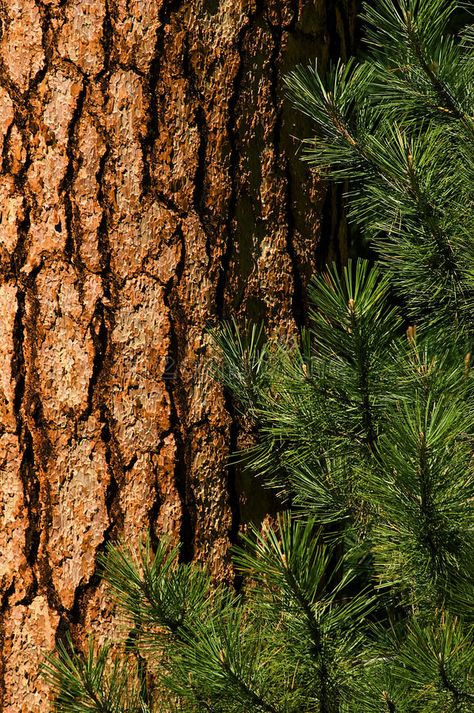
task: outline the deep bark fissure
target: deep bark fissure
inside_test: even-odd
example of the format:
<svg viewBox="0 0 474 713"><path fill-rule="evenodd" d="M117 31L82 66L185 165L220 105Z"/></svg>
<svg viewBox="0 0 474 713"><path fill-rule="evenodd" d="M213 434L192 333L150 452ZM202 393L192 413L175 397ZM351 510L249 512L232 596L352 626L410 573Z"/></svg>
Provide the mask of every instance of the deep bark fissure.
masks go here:
<svg viewBox="0 0 474 713"><path fill-rule="evenodd" d="M196 77L189 54L189 37L187 33L183 45L183 73L187 80L190 97L190 101L195 103L194 119L199 139L196 164L193 183L193 207L199 218L201 226L206 236L205 248L209 267L212 261L212 255L211 251L213 226L208 225L210 217L206 208L207 189L206 184L207 154L209 136L206 111L203 105L204 99L198 87Z"/></svg>
<svg viewBox="0 0 474 713"><path fill-rule="evenodd" d="M220 274L217 283L215 295L216 313L219 320L225 316L226 288L228 283L228 273L235 245L234 234L234 223L238 198L238 190L237 177L239 173L239 165L238 134L237 127L238 119L237 108L240 97L241 87L245 71L245 53L244 48L247 35L251 30L254 23L264 10L263 0L257 0L254 12L248 15L246 23L242 26L236 41L236 49L239 59L239 64L232 83L232 89L228 103L228 119L226 127L230 150L228 162L228 170L230 178L230 193L227 206L225 223L226 229L226 242L222 257Z"/></svg>
<svg viewBox="0 0 474 713"><path fill-rule="evenodd" d="M15 591L15 583L13 580L8 589L2 594L0 602L0 651L4 651L5 641L5 633L4 622L9 606L9 600ZM3 657L0 657L0 705L1 705L5 688L5 661Z"/></svg>
<svg viewBox="0 0 474 713"><path fill-rule="evenodd" d="M77 103L68 128L68 142L66 148L66 152L68 159L68 163L66 171L59 188L59 194L63 199L65 211L66 228L66 237L64 250L66 256L70 261L75 254L77 260L77 247L76 249L77 238L74 234L74 210L72 196L72 188L76 174L78 162L75 149L76 147L76 134L78 125L81 119L88 87L87 82L84 81L77 99ZM62 226L59 223L56 227L57 232L62 232Z"/></svg>
<svg viewBox="0 0 474 713"><path fill-rule="evenodd" d="M103 371L107 354L109 338L107 324L107 320L103 303L98 301L96 305L89 329L92 339L94 347L94 355L91 374L89 379L87 399L87 407L80 417L83 421L87 420L93 412L94 398L96 395L96 389Z"/></svg>
<svg viewBox="0 0 474 713"><path fill-rule="evenodd" d="M148 525L147 530L152 548L156 550L156 549L159 544L159 538L156 531L156 524L162 505L162 500L159 488L158 478L155 478L153 493L153 503L148 512ZM158 451L159 454L163 446L163 441Z"/></svg>
<svg viewBox="0 0 474 713"><path fill-rule="evenodd" d="M105 298L110 299L111 295L111 250L108 229L108 219L107 214L108 208L105 197L104 188L104 181L105 173L110 154L110 147L105 136L105 149L99 161L98 171L95 176L98 188L97 195L98 202L101 208L102 214L97 233L98 250L100 258L101 280Z"/></svg>
<svg viewBox="0 0 474 713"><path fill-rule="evenodd" d="M2 152L2 161L3 171L6 173L10 173L11 169L10 148L10 139L13 128L15 125L14 120L7 129L4 135L4 140Z"/></svg>
<svg viewBox="0 0 474 713"><path fill-rule="evenodd" d="M22 290L17 293L18 306L14 326L14 352L12 356L12 374L15 380L14 405L14 412L16 416L17 436L22 453L20 467L20 475L23 485L24 497L28 515L28 527L25 534L25 553L28 564L32 567L36 562L40 539L40 534L37 527L40 521L40 502L39 498L40 486L35 470L35 460L31 434L25 421L23 414L25 390L25 369L24 346L25 314L25 294Z"/></svg>
<svg viewBox="0 0 474 713"><path fill-rule="evenodd" d="M196 518L195 503L189 481L189 443L185 442L187 408L186 401L186 394L180 381L179 374L180 353L184 345L178 330L184 333L186 325L182 324L178 328L178 322L180 318L180 308L177 290L184 271L186 257L185 242L180 225L175 233L181 244L181 253L175 274L166 287L164 295L164 303L167 308L170 326L169 333L169 348L167 356L167 365L163 376L169 399L171 430L174 436L176 448L174 475L175 485L180 498L182 510L182 518L180 536L181 545L180 558L182 562L189 562L193 559L194 551L195 525ZM167 371L171 363L172 367L171 372Z"/></svg>
<svg viewBox="0 0 474 713"><path fill-rule="evenodd" d="M159 26L156 32L156 40L153 58L150 64L147 89L149 100L149 117L145 136L142 141L143 167L142 187L143 195L148 194L152 188L151 166L153 150L159 131L159 118L157 88L161 73L161 65L165 44L166 35L165 31L167 26L171 24L172 18L178 11L183 0L163 0L159 13Z"/></svg>
<svg viewBox="0 0 474 713"><path fill-rule="evenodd" d="M105 95L106 91L106 84L107 78L110 73L111 63L111 57L113 45L113 29L111 12L110 7L110 0L105 0L104 5L104 15L102 29L102 33L100 41L103 49L103 68L96 79L101 82Z"/></svg>

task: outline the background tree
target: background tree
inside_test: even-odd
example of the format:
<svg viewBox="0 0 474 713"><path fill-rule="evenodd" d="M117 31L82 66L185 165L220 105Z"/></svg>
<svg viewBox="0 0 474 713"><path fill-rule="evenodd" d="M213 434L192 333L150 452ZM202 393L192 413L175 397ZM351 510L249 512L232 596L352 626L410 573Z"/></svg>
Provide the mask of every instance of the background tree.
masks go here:
<svg viewBox="0 0 474 713"><path fill-rule="evenodd" d="M274 328L292 332L302 313L304 285L315 264L325 190L296 160L290 135L296 131L282 106L281 75L309 52L327 63L329 55L346 54L354 38L354 2L199 0L191 3L163 0L14 0L0 3L1 218L0 223L0 453L0 535L1 643L0 708L7 712L45 710L46 689L37 672L42 653L67 628L80 643L85 629L112 635L115 625L96 570L96 557L110 538L122 536L131 541L148 529L153 537L167 531L182 544L183 559L206 558L219 578L229 576L228 549L240 526L239 486L227 477L226 456L236 435L220 389L200 369L209 352L205 326L232 306L264 317Z"/></svg>

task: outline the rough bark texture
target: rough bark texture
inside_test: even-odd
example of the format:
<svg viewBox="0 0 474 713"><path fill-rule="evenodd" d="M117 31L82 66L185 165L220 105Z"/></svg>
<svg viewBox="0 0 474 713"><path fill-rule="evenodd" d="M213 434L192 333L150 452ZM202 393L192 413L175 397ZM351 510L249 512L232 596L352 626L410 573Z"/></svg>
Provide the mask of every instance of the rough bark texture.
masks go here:
<svg viewBox="0 0 474 713"><path fill-rule="evenodd" d="M270 328L290 332L302 317L305 285L316 264L325 191L298 161L291 135L306 130L282 102L281 75L299 61L346 51L355 31L353 0L0 0L0 463L0 549L1 641L0 710L9 713L47 711L48 692L37 670L42 656L68 626L79 642L89 628L103 636L114 629L114 617L96 573L96 557L110 538L124 537L131 543L147 531L157 536L166 531L183 542L183 557L209 561L218 577L229 576L228 550L250 505L239 507L239 486L225 464L235 433L222 391L206 373L210 347L205 327L230 311L265 318Z"/></svg>

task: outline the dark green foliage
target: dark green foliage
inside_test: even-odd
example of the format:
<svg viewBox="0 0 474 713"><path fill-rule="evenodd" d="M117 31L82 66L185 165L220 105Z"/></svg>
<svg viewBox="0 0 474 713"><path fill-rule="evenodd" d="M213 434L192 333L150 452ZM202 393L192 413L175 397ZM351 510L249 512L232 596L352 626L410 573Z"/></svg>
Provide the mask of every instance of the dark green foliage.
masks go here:
<svg viewBox="0 0 474 713"><path fill-rule="evenodd" d="M352 710L365 712L394 711L406 713L452 711L458 713L466 713L473 710L474 694L472 679L474 672L474 653L472 645L473 631L471 627L461 624L460 620L446 613L439 613L431 621L422 623L416 618L411 619L402 633L394 628L386 632L378 632L378 646L373 650L376 654L365 679L361 680L360 697Z"/></svg>
<svg viewBox="0 0 474 713"><path fill-rule="evenodd" d="M231 394L242 419L255 430L255 445L237 457L292 507L273 525L248 533L233 554L244 584L241 592L212 582L204 567L178 563L178 550L161 541L155 552L147 543L136 554L123 545L110 546L102 562L104 576L124 614L129 634L121 654L91 646L82 658L66 643L45 669L58 694L56 709L65 713L121 713L167 711L238 713L466 713L474 710L474 557L474 385L470 354L474 333L474 33L470 26L459 36L450 35L456 3L449 0L378 0L363 7L368 53L363 63L336 64L323 79L315 67L295 70L286 81L295 104L313 120L318 135L306 143L305 158L332 180L349 181L348 202L351 215L380 255L378 266L360 260L339 270L331 266L311 283L309 325L293 343L275 341L259 327L228 324L213 334L221 355L214 371Z"/></svg>
<svg viewBox="0 0 474 713"><path fill-rule="evenodd" d="M90 639L86 653L82 656L75 654L70 637L65 644L59 644L56 656L49 659L48 664L44 666L45 675L50 684L59 691L56 702L55 709L64 713L84 713L88 711L96 713L147 713L148 709L144 702L140 700L140 684L135 660L124 657L121 661L118 657L111 660L109 644L97 650Z"/></svg>
<svg viewBox="0 0 474 713"><path fill-rule="evenodd" d="M390 307L386 278L363 262L345 269L340 279L334 272L318 278L313 285L314 326L310 328L306 356L296 344L292 349L266 346L268 368L265 383L256 389L252 413L261 436L260 441L246 456L248 467L290 495L301 514L332 525L332 535L358 541L358 547L370 554L374 576L382 587L394 587L410 606L445 606L452 582L469 569L472 550L474 475L472 452L474 423L472 374L462 346L454 344L440 353L439 340L417 339L414 329L405 334L401 329L401 322Z"/></svg>
<svg viewBox="0 0 474 713"><path fill-rule="evenodd" d="M335 711L351 697L363 664L362 655L366 618L374 608L374 597L365 592L355 595L350 592L355 572L334 562L334 552L325 544L314 522L293 522L289 516L282 516L277 526L263 534L255 531L247 540L248 548L237 550L236 564L249 578L249 584L241 595L222 587L212 587L204 569L177 564L177 552L161 544L156 555L145 545L137 556L122 546L110 547L104 562L104 574L128 619L132 634L129 639L133 652L139 652L147 659L149 672L158 680L151 710L172 710L228 712L249 711L275 713L323 710ZM131 654L116 658L109 672L105 664L109 651L108 646L95 653L91 645L85 660L73 654L70 644L59 647L57 656L50 659L47 669L49 679L60 691L56 710L76 712L127 713L148 709L144 703L139 703L137 676L128 663Z"/></svg>
<svg viewBox="0 0 474 713"><path fill-rule="evenodd" d="M368 55L365 63L350 62L333 66L323 81L316 67L299 68L287 77L288 90L296 105L313 120L319 136L306 142L305 158L333 180L351 180L348 202L352 219L360 224L379 252L382 263L389 272L392 286L405 304L408 316L420 325L458 333L465 330L472 339L474 312L474 212L473 201L474 137L474 58L471 27L464 36L464 41L449 35L446 30L456 4L447 0L380 0L364 7Z"/></svg>

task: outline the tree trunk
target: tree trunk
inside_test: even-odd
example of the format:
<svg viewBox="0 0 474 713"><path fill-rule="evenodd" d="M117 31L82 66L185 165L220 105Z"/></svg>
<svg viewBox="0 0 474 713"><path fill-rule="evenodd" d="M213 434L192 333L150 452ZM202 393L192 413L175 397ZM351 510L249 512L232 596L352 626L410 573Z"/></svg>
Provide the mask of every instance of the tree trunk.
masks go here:
<svg viewBox="0 0 474 713"><path fill-rule="evenodd" d="M283 102L282 75L298 62L346 52L354 35L354 0L23 0L0 1L0 120L1 124L0 229L0 471L1 711L47 711L48 692L38 672L43 654L68 627L79 642L89 629L106 636L117 626L96 570L96 556L111 539L121 537L132 543L148 531L155 538L165 531L182 542L183 558L207 560L218 578L229 577L229 548L247 514L242 487L225 465L236 434L230 409L207 370L210 348L206 328L228 313L265 319L270 329L290 333L302 319L306 281L320 258L317 251L325 191L295 156L297 145L291 136L309 130Z"/></svg>

